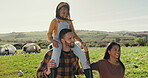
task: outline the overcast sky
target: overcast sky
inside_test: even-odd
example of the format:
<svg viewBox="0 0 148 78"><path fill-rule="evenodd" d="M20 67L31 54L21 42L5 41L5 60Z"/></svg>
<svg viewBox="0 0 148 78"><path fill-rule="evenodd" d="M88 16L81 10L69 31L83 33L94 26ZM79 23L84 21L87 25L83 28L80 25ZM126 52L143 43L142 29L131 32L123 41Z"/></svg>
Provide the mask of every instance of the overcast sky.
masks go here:
<svg viewBox="0 0 148 78"><path fill-rule="evenodd" d="M82 30L90 30L109 31L148 31L148 0L0 0L0 33L20 32L40 31L47 31L49 27L51 20L55 18L55 9L59 2L64 1L69 3L70 7L71 20L75 20L73 22L75 29Z"/></svg>

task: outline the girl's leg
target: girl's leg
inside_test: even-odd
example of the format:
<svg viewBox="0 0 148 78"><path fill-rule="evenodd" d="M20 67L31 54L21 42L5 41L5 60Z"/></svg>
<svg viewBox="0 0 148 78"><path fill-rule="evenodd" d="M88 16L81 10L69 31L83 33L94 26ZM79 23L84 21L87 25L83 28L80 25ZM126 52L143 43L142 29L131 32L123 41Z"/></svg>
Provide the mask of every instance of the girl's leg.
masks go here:
<svg viewBox="0 0 148 78"><path fill-rule="evenodd" d="M76 44L75 44L73 48L71 48L76 56L78 56L78 57L80 60L83 68L85 69L89 69L91 67L87 64L87 60L86 57L85 52L83 52L81 48Z"/></svg>
<svg viewBox="0 0 148 78"><path fill-rule="evenodd" d="M54 60L55 64L56 62L56 67L60 66L59 65L59 63L60 59L59 61L60 58L62 46L61 42L59 41L57 41L61 44L58 45L58 47L54 47L53 45L53 50L52 54L51 59Z"/></svg>

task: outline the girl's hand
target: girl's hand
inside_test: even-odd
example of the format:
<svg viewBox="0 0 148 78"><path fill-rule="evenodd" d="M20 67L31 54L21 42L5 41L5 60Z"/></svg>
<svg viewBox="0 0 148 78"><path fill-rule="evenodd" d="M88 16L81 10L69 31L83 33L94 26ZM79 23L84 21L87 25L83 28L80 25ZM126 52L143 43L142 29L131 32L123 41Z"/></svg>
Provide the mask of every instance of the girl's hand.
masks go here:
<svg viewBox="0 0 148 78"><path fill-rule="evenodd" d="M60 43L54 40L52 42L54 47L58 47L58 46Z"/></svg>

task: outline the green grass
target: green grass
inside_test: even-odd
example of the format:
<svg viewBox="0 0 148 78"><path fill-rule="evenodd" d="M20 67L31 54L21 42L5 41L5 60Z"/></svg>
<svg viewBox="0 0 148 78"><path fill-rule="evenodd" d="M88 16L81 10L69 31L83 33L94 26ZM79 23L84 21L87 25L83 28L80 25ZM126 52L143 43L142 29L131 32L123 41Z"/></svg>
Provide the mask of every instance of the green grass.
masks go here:
<svg viewBox="0 0 148 78"><path fill-rule="evenodd" d="M0 56L0 78L36 78L36 73L37 69L39 66L44 56L47 51L47 49L43 49L45 50L42 50L42 53L34 54L24 54L14 55L4 56ZM122 53L121 60L124 64L126 69L125 74L125 78L148 78L148 47L122 47L121 51ZM101 59L104 54L105 48L89 48L90 54L91 63L92 62L94 62L100 59ZM19 70L22 70L24 72L24 76L23 77L19 77ZM98 72L93 70L94 78L98 78ZM85 76L83 75L81 75L76 78L85 78ZM17 50L20 52L21 52L21 50Z"/></svg>

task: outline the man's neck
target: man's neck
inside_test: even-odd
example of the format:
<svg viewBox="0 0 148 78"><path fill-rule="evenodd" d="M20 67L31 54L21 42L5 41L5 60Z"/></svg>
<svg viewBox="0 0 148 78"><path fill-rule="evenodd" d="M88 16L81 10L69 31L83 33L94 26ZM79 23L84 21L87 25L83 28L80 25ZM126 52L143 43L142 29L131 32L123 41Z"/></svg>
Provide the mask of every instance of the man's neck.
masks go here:
<svg viewBox="0 0 148 78"><path fill-rule="evenodd" d="M68 46L63 46L62 50L66 52L69 52L70 51L70 47Z"/></svg>

